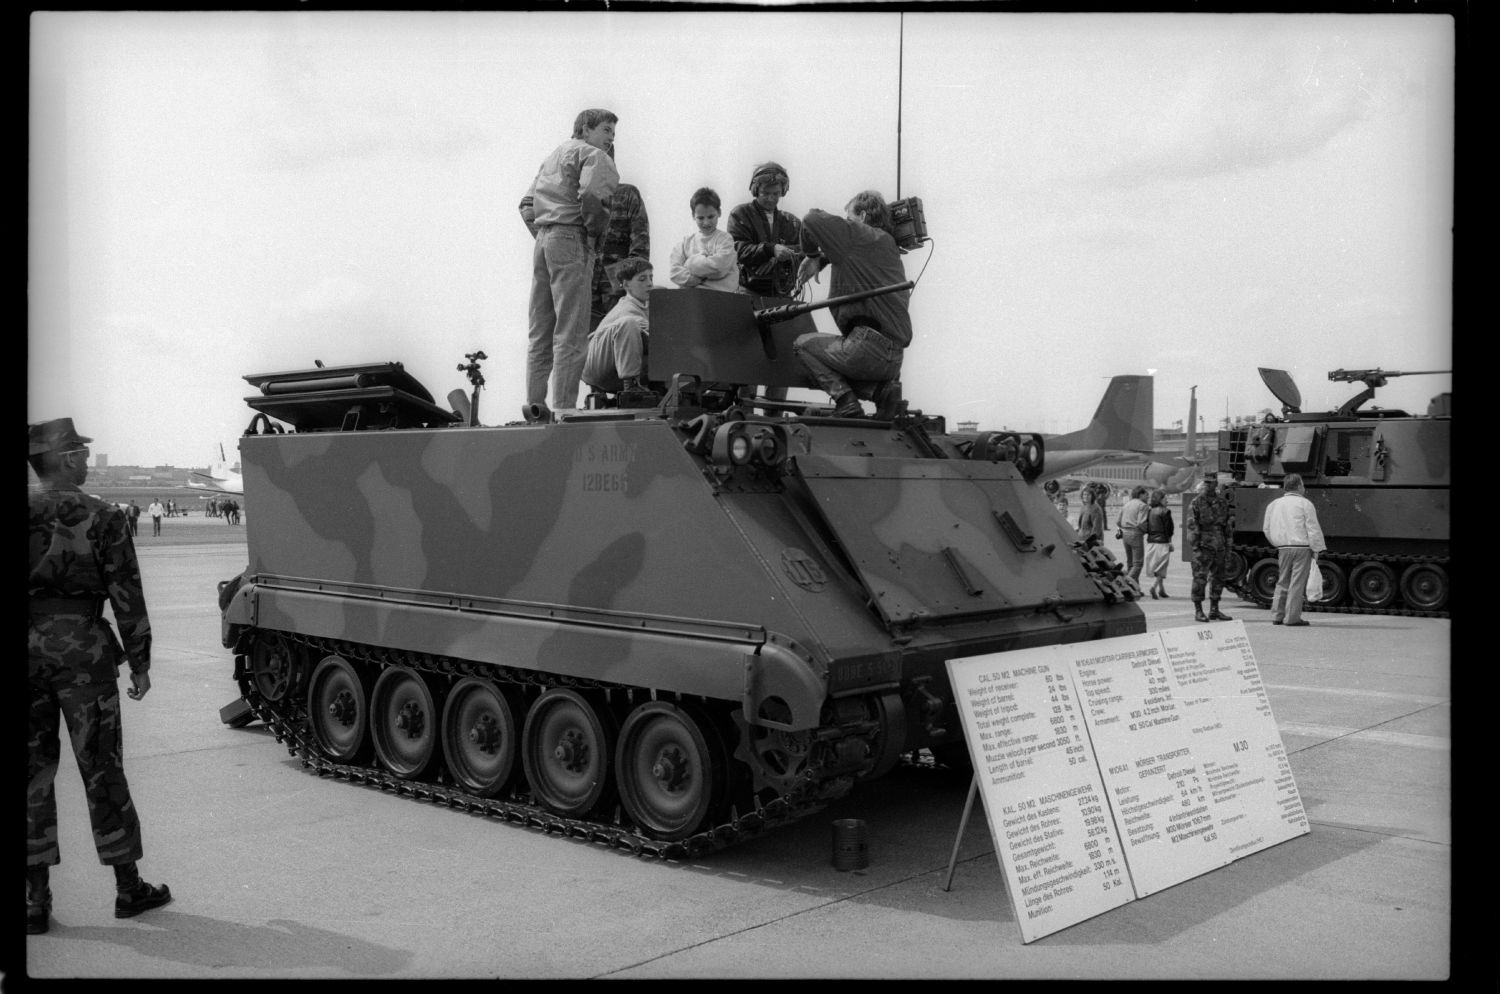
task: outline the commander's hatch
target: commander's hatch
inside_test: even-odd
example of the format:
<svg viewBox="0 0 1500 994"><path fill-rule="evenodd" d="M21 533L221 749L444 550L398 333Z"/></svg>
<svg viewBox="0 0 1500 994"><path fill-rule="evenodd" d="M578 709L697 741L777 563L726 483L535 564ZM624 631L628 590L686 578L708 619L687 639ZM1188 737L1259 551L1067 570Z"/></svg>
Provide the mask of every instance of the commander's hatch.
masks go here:
<svg viewBox="0 0 1500 994"><path fill-rule="evenodd" d="M260 390L262 394L245 398L248 407L287 423L300 432L442 426L463 420L455 413L436 406L430 393L397 361L246 375L242 378Z"/></svg>
<svg viewBox="0 0 1500 994"><path fill-rule="evenodd" d="M832 532L885 623L892 627L1037 607L1047 598L1072 603L1102 599L1073 554L1055 554L1038 539L1044 522L1031 520L1030 513L1056 515L1049 504L1022 496L1028 486L1014 466L981 461L841 456L801 453L788 462L788 476L803 483L826 528Z"/></svg>

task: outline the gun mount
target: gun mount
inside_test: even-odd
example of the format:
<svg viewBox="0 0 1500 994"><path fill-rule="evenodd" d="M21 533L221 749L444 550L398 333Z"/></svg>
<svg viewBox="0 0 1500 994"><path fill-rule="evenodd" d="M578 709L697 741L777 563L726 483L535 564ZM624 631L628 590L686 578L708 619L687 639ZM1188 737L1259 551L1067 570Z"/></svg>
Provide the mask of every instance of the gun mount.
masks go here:
<svg viewBox="0 0 1500 994"><path fill-rule="evenodd" d="M1418 375L1431 375L1451 373L1451 370L1426 371L1384 371L1377 368L1372 370L1335 370L1328 373L1329 380L1337 382L1363 382L1366 389L1342 405L1335 413L1340 416L1353 416L1355 411L1367 401L1374 397L1375 389L1386 385L1390 377Z"/></svg>
<svg viewBox="0 0 1500 994"><path fill-rule="evenodd" d="M809 313L911 288L914 284L909 281L818 301L804 302L701 289L655 289L650 294L651 334L649 363L652 379L696 378L701 383L817 388L817 382L792 353L792 344L800 335L818 331Z"/></svg>
<svg viewBox="0 0 1500 994"><path fill-rule="evenodd" d="M1452 370L1418 371L1387 371L1379 369L1353 370L1337 369L1328 373L1329 380L1337 382L1363 382L1366 389L1350 399L1333 412L1303 415L1300 392L1287 371L1261 367L1258 371L1264 383L1282 404L1282 415L1285 420L1313 418L1321 420L1329 417L1354 418L1362 405L1374 397L1375 389L1386 385L1390 377L1445 374ZM1382 412L1382 416L1404 416L1404 412Z"/></svg>

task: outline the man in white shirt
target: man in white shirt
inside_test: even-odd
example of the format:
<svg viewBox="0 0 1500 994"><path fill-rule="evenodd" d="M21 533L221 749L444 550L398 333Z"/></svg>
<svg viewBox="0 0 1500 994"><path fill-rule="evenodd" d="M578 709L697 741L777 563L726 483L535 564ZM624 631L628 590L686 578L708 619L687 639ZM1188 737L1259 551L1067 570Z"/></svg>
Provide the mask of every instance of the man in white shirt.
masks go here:
<svg viewBox="0 0 1500 994"><path fill-rule="evenodd" d="M1272 607L1273 625L1306 626L1308 622L1300 618L1307 579L1319 553L1326 551L1326 542L1313 504L1305 497L1303 480L1299 474L1289 472L1283 480L1284 494L1267 506L1263 521L1263 532L1270 543L1277 547L1279 571Z"/></svg>
<svg viewBox="0 0 1500 994"><path fill-rule="evenodd" d="M153 499L152 503L148 506L147 513L151 516L153 523L153 536L161 536L161 520L165 513L165 508L159 499Z"/></svg>

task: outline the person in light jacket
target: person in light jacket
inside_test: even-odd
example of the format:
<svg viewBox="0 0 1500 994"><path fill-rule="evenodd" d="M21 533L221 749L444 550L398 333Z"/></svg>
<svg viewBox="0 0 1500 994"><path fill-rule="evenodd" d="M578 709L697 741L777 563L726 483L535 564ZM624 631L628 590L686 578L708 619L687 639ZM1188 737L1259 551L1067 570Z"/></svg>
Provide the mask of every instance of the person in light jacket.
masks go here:
<svg viewBox="0 0 1500 994"><path fill-rule="evenodd" d="M1300 474L1288 473L1283 482L1283 495L1267 505L1263 521L1263 531L1268 541L1278 549L1278 578L1272 605L1272 625L1305 626L1310 624L1301 618L1305 587L1311 568L1316 568L1316 557L1327 549L1315 506L1305 496L1304 484Z"/></svg>

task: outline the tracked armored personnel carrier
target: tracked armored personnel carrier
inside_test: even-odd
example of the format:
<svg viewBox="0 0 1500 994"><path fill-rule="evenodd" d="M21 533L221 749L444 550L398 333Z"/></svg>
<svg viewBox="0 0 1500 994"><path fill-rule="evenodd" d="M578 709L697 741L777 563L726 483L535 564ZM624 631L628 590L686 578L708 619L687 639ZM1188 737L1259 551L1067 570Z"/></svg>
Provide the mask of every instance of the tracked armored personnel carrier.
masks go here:
<svg viewBox="0 0 1500 994"><path fill-rule="evenodd" d="M673 855L712 850L801 815L915 757L963 755L962 732L943 664L950 658L1144 632L1137 588L1105 550L1083 551L1036 482L1046 457L1040 436L1020 433L948 434L943 419L906 408L892 420L834 419L823 409L747 396L745 384L811 386L790 348L818 306L703 290L653 291L650 370L671 374L664 395L650 407L624 407L602 394L577 413L527 409L524 421L487 428L459 389L444 408L396 362L251 375L253 420L240 443L247 506L248 568L220 585L224 640L243 699L226 708L226 721L264 720L315 771L643 853Z"/></svg>
<svg viewBox="0 0 1500 994"><path fill-rule="evenodd" d="M1445 616L1450 594L1449 527L1451 392L1434 397L1426 414L1415 415L1399 410L1362 407L1390 377L1420 374L1379 370L1330 371L1330 381L1363 383L1365 389L1334 411L1302 412L1300 391L1285 371L1262 368L1259 375L1282 404L1282 416L1269 415L1260 423L1218 432L1218 470L1233 477L1228 489L1235 505L1236 530L1225 582L1247 600L1268 607L1277 581L1277 554L1261 531L1266 504L1281 495L1280 483L1289 472L1303 477L1306 497L1314 503L1329 548L1318 560L1324 583L1325 597L1305 610Z"/></svg>

